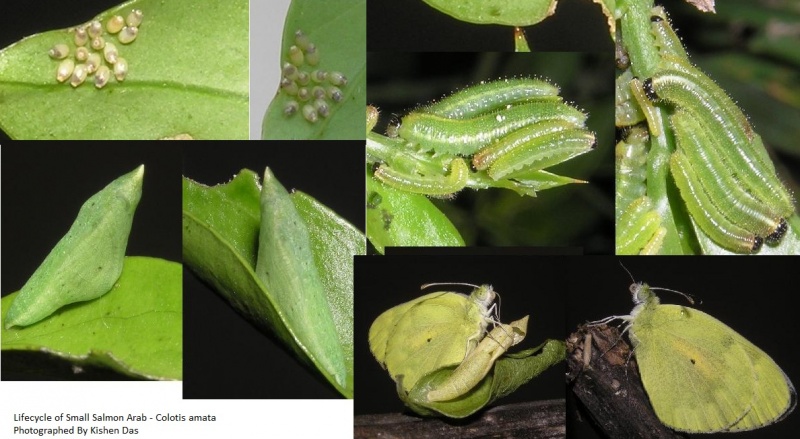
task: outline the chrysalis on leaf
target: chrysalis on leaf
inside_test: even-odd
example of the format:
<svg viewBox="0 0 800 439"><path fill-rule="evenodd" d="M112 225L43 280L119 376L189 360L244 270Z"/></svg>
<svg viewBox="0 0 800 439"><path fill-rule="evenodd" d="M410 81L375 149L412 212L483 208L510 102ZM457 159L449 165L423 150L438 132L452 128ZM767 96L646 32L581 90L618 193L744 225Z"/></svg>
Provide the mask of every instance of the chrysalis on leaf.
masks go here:
<svg viewBox="0 0 800 439"><path fill-rule="evenodd" d="M296 330L293 335L308 354L325 372L344 387L346 377L346 369L342 347L339 342L331 310L323 288L322 282L314 261L308 229L286 190L267 167L264 174L261 196L261 220L258 255L255 272L285 314L285 318Z"/></svg>
<svg viewBox="0 0 800 439"><path fill-rule="evenodd" d="M140 200L144 170L143 164L131 172L118 178L85 202L81 208L75 221L67 233L55 246L23 287L7 313L4 324L6 328L31 325L49 316L64 305L93 299L101 296L110 290L121 274L128 239L135 210Z"/></svg>

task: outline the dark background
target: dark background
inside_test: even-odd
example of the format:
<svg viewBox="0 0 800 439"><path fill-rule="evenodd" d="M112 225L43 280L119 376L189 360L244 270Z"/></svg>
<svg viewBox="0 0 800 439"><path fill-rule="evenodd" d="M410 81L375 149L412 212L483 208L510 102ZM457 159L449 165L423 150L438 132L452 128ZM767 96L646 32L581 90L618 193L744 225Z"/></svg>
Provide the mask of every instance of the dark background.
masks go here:
<svg viewBox="0 0 800 439"><path fill-rule="evenodd" d="M796 385L800 380L799 354L795 346L795 339L798 332L795 279L798 262L795 257L601 257L574 258L563 284L569 294L567 317L569 332L573 332L579 324L613 315L628 315L634 306L628 288L633 281L620 263L624 264L637 282L644 282L653 287L668 288L690 294L696 298L694 307L720 320L771 356ZM795 413L777 424L750 432L735 433L735 438L780 438L793 437L800 428L800 417ZM568 438L599 438L587 424L586 415L576 413L574 399L568 396ZM662 302L690 306L683 296L663 291L655 291ZM724 437L720 435L697 435L697 437Z"/></svg>
<svg viewBox="0 0 800 439"><path fill-rule="evenodd" d="M262 333L244 319L221 297L184 266L184 398L335 398L339 395L327 382L301 365L274 337ZM229 182L242 168L248 168L263 176L264 167L269 166L276 177L287 190L298 189L312 196L341 215L359 229L364 231L364 151L362 142L278 141L274 142L215 142L195 144L184 149L184 176L209 186Z"/></svg>
<svg viewBox="0 0 800 439"><path fill-rule="evenodd" d="M6 295L19 290L73 223L83 203L115 179L144 163L145 167L142 196L134 217L126 255L157 257L173 261L181 261L180 212L181 189L179 183L181 168L181 147L176 143L115 142L113 146L106 142L5 142L2 146L2 294ZM47 365L31 367L26 360L20 363L13 360L13 353L3 352L3 379L92 379L90 374L73 375L67 362L54 362L52 371ZM102 379L119 379L104 374Z"/></svg>
<svg viewBox="0 0 800 439"><path fill-rule="evenodd" d="M523 342L511 348L512 353L535 347L547 339L564 339L564 311L566 296L559 284L563 278L563 271L567 267L558 264L553 257L505 256L496 254L491 256L365 256L356 258L355 279L356 318L355 325L356 380L355 415L402 412L405 408L397 395L394 382L371 354L368 344L368 330L375 318L390 308L429 293L440 291L452 291L468 294L473 290L467 286L439 286L420 291L420 285L435 282L462 282L476 284L491 284L500 297L500 321L507 323L529 315L528 334ZM559 363L524 385L508 396L495 402L494 405L526 401L557 399L564 398L564 363Z"/></svg>
<svg viewBox="0 0 800 439"><path fill-rule="evenodd" d="M484 51L514 51L513 26L481 25L464 22L447 15L419 0L369 0L367 4L367 51L433 52ZM604 51L610 54L613 47L606 20L599 5L588 1L560 0L555 14L534 25L523 28L532 51L580 51L585 52Z"/></svg>

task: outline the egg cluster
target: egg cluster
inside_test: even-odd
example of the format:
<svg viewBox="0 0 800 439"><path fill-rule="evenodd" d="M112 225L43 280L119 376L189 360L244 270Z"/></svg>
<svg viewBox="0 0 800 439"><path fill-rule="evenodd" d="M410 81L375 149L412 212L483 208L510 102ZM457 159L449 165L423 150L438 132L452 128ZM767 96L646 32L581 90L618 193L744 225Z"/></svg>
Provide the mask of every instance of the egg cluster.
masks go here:
<svg viewBox="0 0 800 439"><path fill-rule="evenodd" d="M321 57L316 47L301 30L296 30L295 35L295 44L288 49L288 61L283 64L280 90L292 98L284 105L284 114L290 117L300 110L307 121L314 123L320 118L327 118L331 113L329 101L340 102L343 98L343 93L339 87L344 87L347 83L347 78L340 72L320 70L315 68L319 63Z"/></svg>
<svg viewBox="0 0 800 439"><path fill-rule="evenodd" d="M142 10L134 9L124 18L118 15L109 18L105 24L105 29L101 21L95 20L78 27L72 28L69 32L73 34L74 52L72 54L70 45L63 43L53 46L48 53L53 60L61 60L56 72L56 79L62 83L68 80L71 87L77 87L84 83L89 77L93 76L95 87L99 89L105 86L111 78L112 72L118 82L123 82L128 72L128 63L119 53L117 46L112 41L106 41L105 30L110 35L116 35L117 41L124 46L131 43L136 39L143 17Z"/></svg>

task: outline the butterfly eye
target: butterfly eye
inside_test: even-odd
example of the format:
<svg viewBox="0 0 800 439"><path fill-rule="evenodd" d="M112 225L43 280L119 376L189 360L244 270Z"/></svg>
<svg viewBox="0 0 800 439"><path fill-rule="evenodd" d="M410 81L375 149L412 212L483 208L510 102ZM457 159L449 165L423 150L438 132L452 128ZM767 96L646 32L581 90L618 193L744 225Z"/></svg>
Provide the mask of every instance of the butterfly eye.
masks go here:
<svg viewBox="0 0 800 439"><path fill-rule="evenodd" d="M135 9L130 12L126 18L125 23L130 27L137 27L141 25L143 18L143 11Z"/></svg>
<svg viewBox="0 0 800 439"><path fill-rule="evenodd" d="M120 43L125 44L129 44L135 40L138 35L138 27L127 26L122 29L118 35L118 39Z"/></svg>
<svg viewBox="0 0 800 439"><path fill-rule="evenodd" d="M57 60L61 60L67 57L70 51L69 47L65 44L57 44L52 47L48 53L51 58Z"/></svg>
<svg viewBox="0 0 800 439"><path fill-rule="evenodd" d="M75 67L75 63L72 59L68 58L63 60L58 66L56 78L58 81L63 83L66 79L70 78L72 74Z"/></svg>
<svg viewBox="0 0 800 439"><path fill-rule="evenodd" d="M117 15L110 18L109 19L106 24L106 30L111 34L115 34L119 33L125 24L125 19L121 16Z"/></svg>

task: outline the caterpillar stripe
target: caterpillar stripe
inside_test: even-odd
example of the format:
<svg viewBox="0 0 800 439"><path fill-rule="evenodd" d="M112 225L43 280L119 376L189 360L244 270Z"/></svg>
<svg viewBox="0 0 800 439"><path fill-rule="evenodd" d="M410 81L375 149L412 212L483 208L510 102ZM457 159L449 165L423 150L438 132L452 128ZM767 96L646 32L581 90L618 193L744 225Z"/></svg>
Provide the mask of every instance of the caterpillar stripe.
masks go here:
<svg viewBox="0 0 800 439"><path fill-rule="evenodd" d="M595 144L594 134L584 129L576 128L569 123L562 121L546 121L540 123L527 126L504 137L478 153L473 158L473 166L479 170L488 169L488 175L495 180L502 179L517 170L524 168L534 170L542 169L564 161L591 150Z"/></svg>
<svg viewBox="0 0 800 439"><path fill-rule="evenodd" d="M781 217L789 217L794 210L792 198L775 174L774 168L758 136L753 132L748 123L743 126L741 122L747 120L735 104L714 84L713 91L707 92L708 84L704 87L696 83L693 76L686 75L685 65L683 71L669 70L658 74L646 82L645 89L650 89L649 93L672 102L692 115L706 131L713 133L718 140L721 147L720 153L731 168L736 170L740 180L746 183L755 197L760 200L774 200L774 204Z"/></svg>
<svg viewBox="0 0 800 439"><path fill-rule="evenodd" d="M681 151L675 151L670 158L670 168L676 184L692 218L705 233L718 244L730 250L742 253L756 253L763 244L763 239L735 224L731 223L712 201L700 185L699 180L690 162Z"/></svg>
<svg viewBox="0 0 800 439"><path fill-rule="evenodd" d="M662 7L658 6L652 9L650 19L652 32L655 37L655 42L660 55L670 54L680 58L688 60L688 56L679 38L671 26L670 20Z"/></svg>
<svg viewBox="0 0 800 439"><path fill-rule="evenodd" d="M617 222L616 231L616 253L620 255L651 254L658 254L667 230L661 224L661 216L654 208L649 197L643 196L632 201L621 213Z"/></svg>
<svg viewBox="0 0 800 439"><path fill-rule="evenodd" d="M511 78L488 82L483 82L477 85L466 88L424 108L424 112L447 118L458 119L466 119L505 108L510 105L544 99L560 101L559 88L545 81L531 78Z"/></svg>
<svg viewBox="0 0 800 439"><path fill-rule="evenodd" d="M560 102L534 102L517 105L508 109L470 119L458 120L426 113L411 113L404 117L398 133L404 139L418 145L424 150L432 150L438 153L468 155L473 154L484 146L522 127L546 120L556 119L570 122L577 126L583 126L587 116L575 108Z"/></svg>
<svg viewBox="0 0 800 439"><path fill-rule="evenodd" d="M751 194L746 182L735 177L736 173L728 167L719 153L720 149L714 137L709 135L691 115L679 109L671 118L679 149L683 152L696 170L703 175L700 185L728 219L759 236L764 237L777 231L782 219L775 209L764 200L755 199Z"/></svg>
<svg viewBox="0 0 800 439"><path fill-rule="evenodd" d="M455 158L450 164L450 169L448 175L421 175L417 173L404 172L394 168L382 164L375 170L374 175L377 179L392 187L410 192L440 197L448 197L460 191L466 186L469 176L469 169L463 158Z"/></svg>

